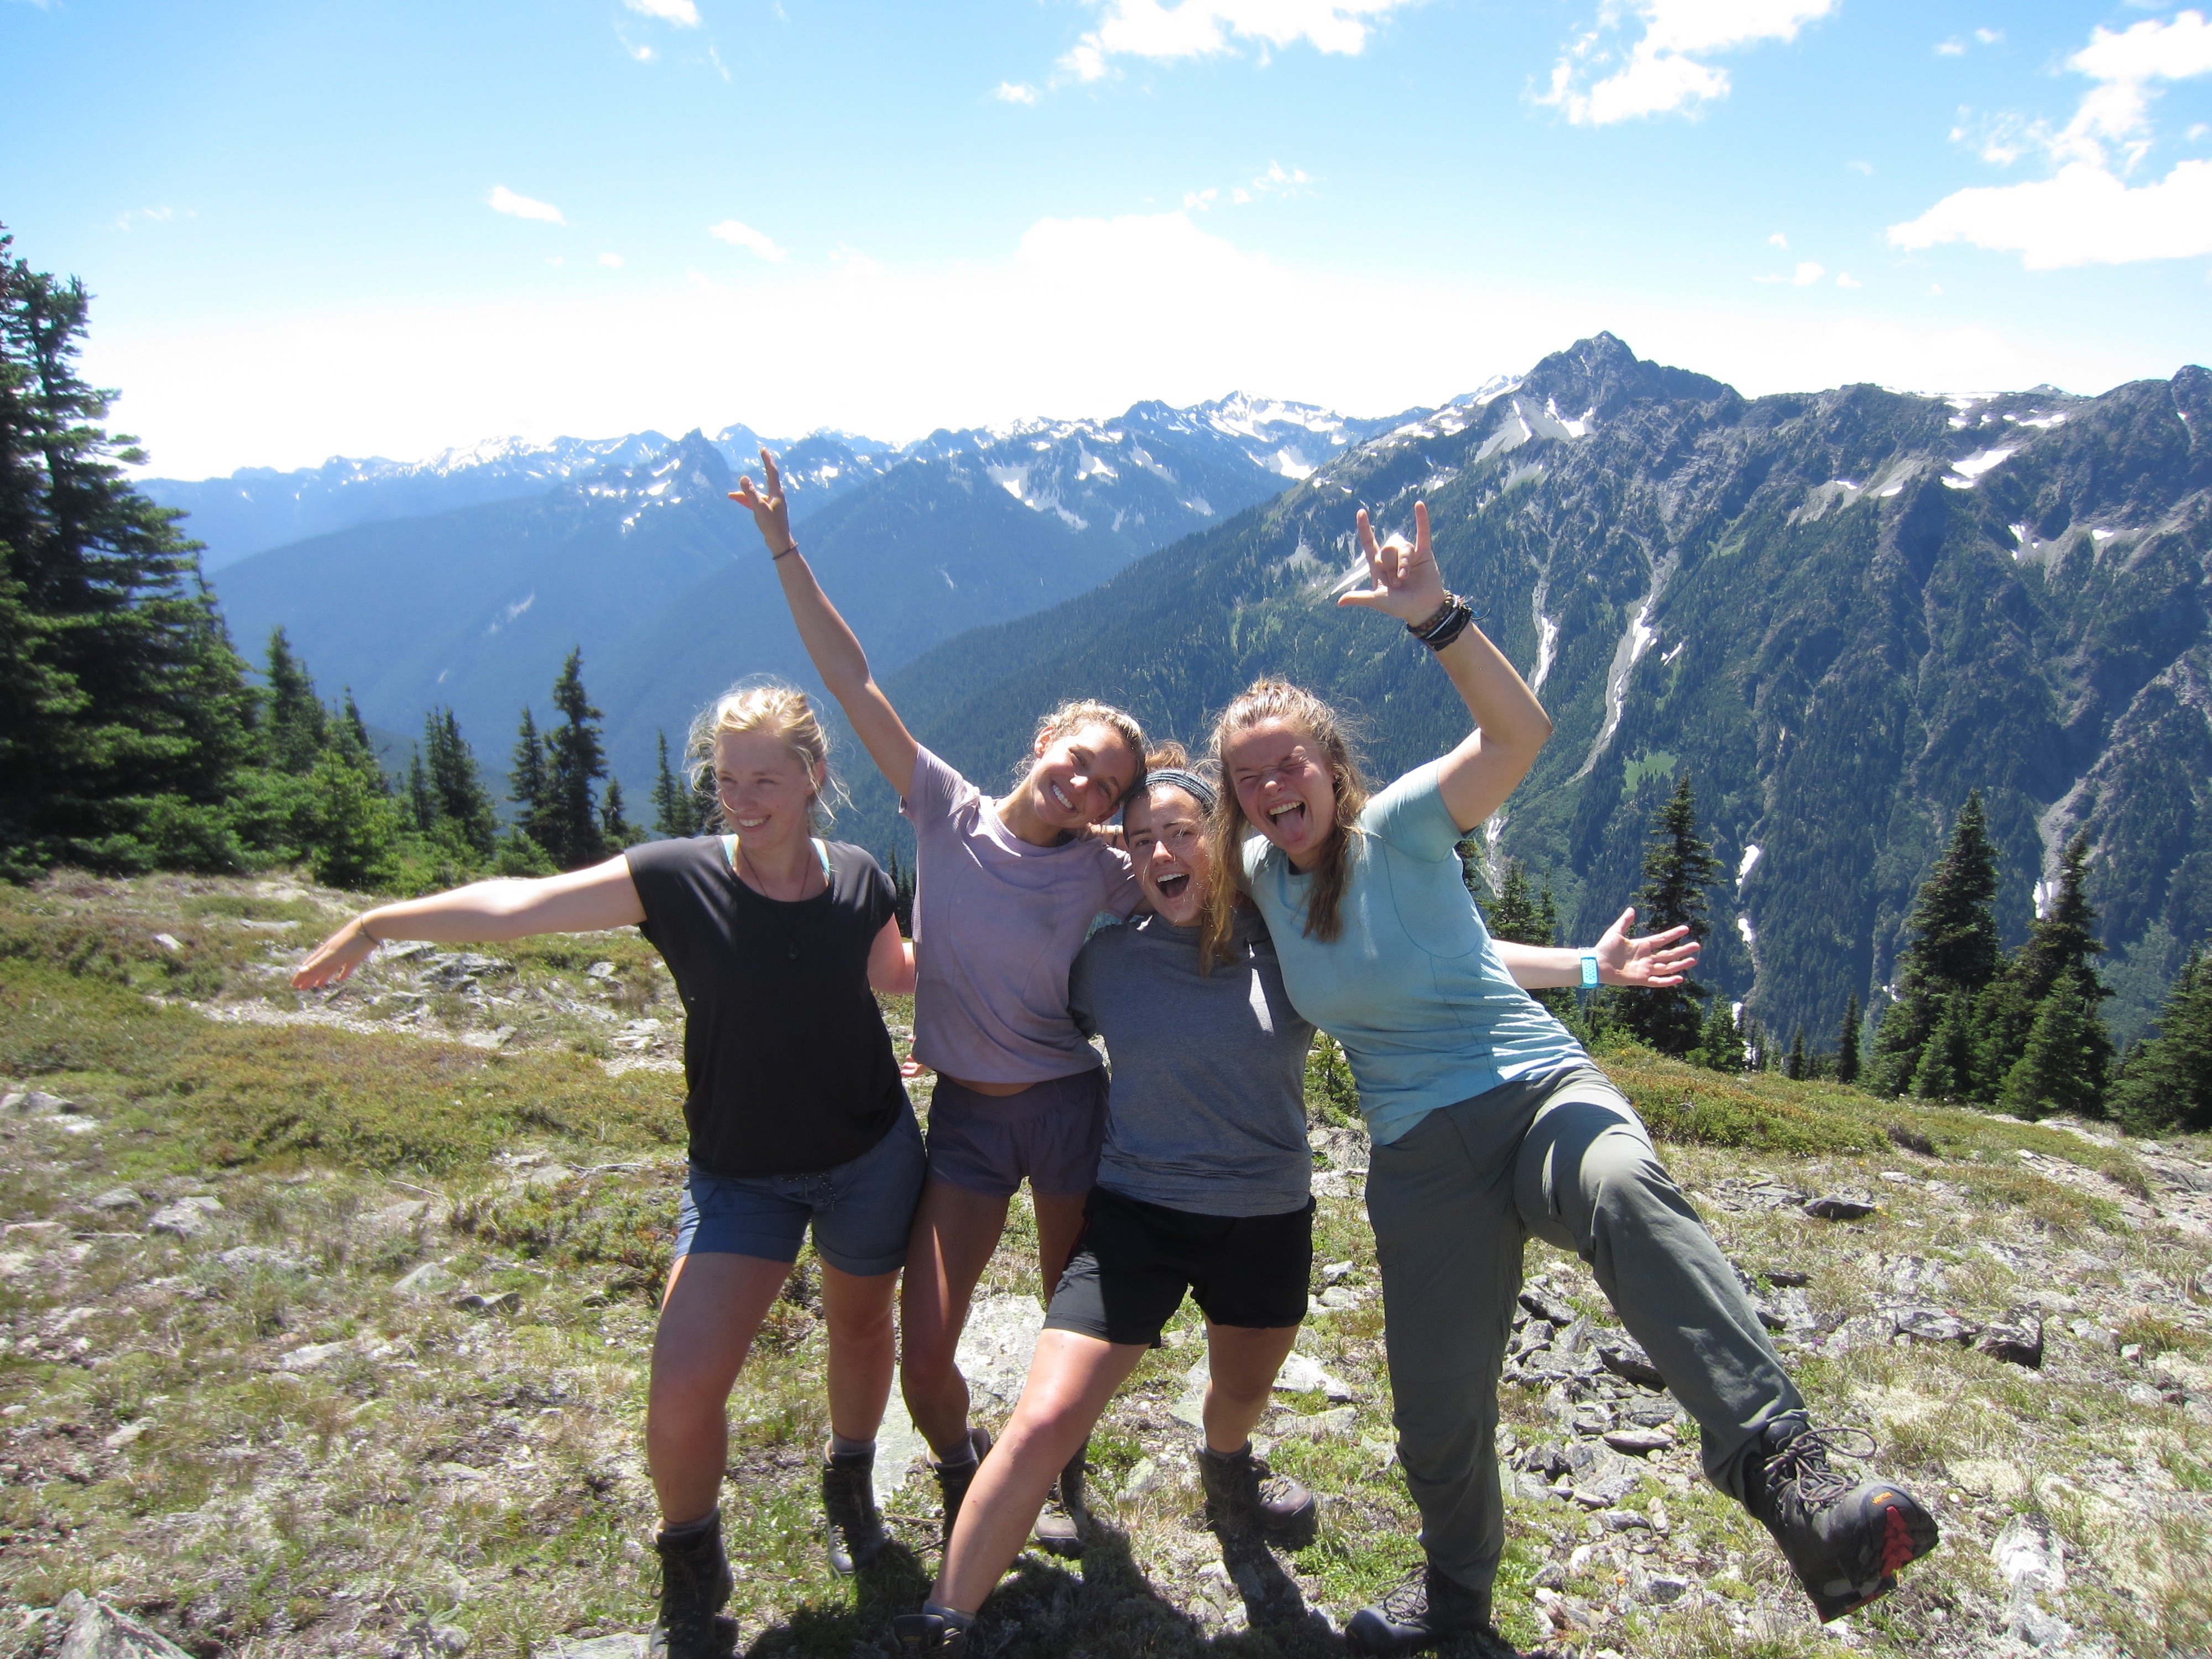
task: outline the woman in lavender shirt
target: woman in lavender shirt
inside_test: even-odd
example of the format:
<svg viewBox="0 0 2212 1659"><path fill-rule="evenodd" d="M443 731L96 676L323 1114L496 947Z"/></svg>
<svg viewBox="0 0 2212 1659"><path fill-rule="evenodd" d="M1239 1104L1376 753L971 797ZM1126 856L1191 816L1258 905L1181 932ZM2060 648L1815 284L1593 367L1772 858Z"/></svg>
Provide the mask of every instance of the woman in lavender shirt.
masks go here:
<svg viewBox="0 0 2212 1659"><path fill-rule="evenodd" d="M990 1436L969 1422L969 1392L953 1357L972 1293L1003 1232L1010 1198L1026 1177L1035 1202L1042 1286L1055 1285L1083 1224L1085 1201L1097 1176L1107 1091L1102 1063L1068 1015L1068 970L1096 915L1133 914L1139 896L1127 855L1092 830L1115 812L1144 776L1145 736L1131 716L1101 702L1066 703L1039 722L1026 775L1007 796L993 800L914 738L871 676L862 647L821 590L793 537L776 462L763 450L763 486L745 477L731 498L752 511L815 668L902 803L917 836L915 1060L938 1073L928 1128L928 1176L911 1236L901 1301L902 1387L911 1419L933 1449L948 1534ZM1039 1542L1066 1553L1080 1550L1073 1522L1061 1505L1039 1518Z"/></svg>

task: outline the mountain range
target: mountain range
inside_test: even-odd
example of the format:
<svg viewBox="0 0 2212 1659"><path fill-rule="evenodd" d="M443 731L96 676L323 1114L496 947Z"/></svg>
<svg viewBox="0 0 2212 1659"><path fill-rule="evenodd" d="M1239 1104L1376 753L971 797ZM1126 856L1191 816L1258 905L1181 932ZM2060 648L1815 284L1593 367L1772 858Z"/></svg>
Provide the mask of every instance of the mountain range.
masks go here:
<svg viewBox="0 0 2212 1659"><path fill-rule="evenodd" d="M609 752L634 801L650 781L657 733L679 739L690 714L741 674L770 672L814 682L750 517L725 499L741 468L758 472L757 434L737 427L670 440L648 433L596 445L489 446L412 468L343 460L269 482L245 473L204 486L146 485L158 501L189 508L191 533L237 536L234 548L313 515L355 514L343 526L216 565L213 580L234 635L251 658L280 624L328 694L349 688L372 726L411 732L431 705L451 705L485 762L499 769L523 706L544 713L552 679L570 647L583 647L586 687L608 715ZM1356 421L1315 407L1237 397L1184 409L1143 403L1114 421L1030 422L998 429L941 432L903 447L817 433L781 454L798 532L886 671L969 628L1022 616L1094 587L1136 558L1273 494L1389 422ZM204 532L189 490L212 489L230 527ZM461 503L425 513L444 490Z"/></svg>
<svg viewBox="0 0 2212 1659"><path fill-rule="evenodd" d="M1936 398L1863 386L1750 399L1705 376L1642 361L1603 334L1545 359L1518 381L1394 425L1283 492L1041 615L964 635L909 661L886 686L919 738L988 787L1018 767L1036 711L1077 692L1122 701L1159 734L1202 738L1211 714L1259 673L1283 674L1322 691L1358 719L1374 774L1386 780L1458 740L1467 721L1445 679L1395 624L1334 602L1355 577L1352 513L1366 504L1382 528L1409 531L1413 501L1428 501L1443 573L1542 696L1557 730L1530 776L1484 834L1488 863L1518 857L1556 891L1570 938L1592 938L1634 890L1653 812L1685 768L1724 867L1702 978L1746 1000L1771 1030L1832 1041L1850 994L1874 1006L1893 978L1907 911L1969 790L1982 791L2003 860L1998 917L2008 942L2021 939L2069 837L2087 833L2119 1034L2138 1029L2185 951L2212 933L2212 382L2201 367L2086 398L2045 388L1998 397ZM872 778L856 792L856 834L891 845L895 803Z"/></svg>

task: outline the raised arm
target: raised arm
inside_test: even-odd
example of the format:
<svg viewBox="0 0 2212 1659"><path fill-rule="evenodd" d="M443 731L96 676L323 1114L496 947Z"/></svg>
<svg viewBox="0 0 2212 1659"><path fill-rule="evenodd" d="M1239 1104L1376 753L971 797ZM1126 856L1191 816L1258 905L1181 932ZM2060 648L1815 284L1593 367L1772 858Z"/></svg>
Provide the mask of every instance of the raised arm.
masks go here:
<svg viewBox="0 0 2212 1659"><path fill-rule="evenodd" d="M902 798L908 794L919 746L871 676L865 653L855 635L823 593L790 532L787 505L776 462L764 447L760 453L766 483L757 489L747 473L729 497L750 511L770 552L799 632L815 667L881 772Z"/></svg>
<svg viewBox="0 0 2212 1659"><path fill-rule="evenodd" d="M544 878L488 880L429 896L377 908L358 915L322 942L294 974L293 987L306 989L339 983L380 945L405 939L473 943L509 940L544 933L592 932L642 922L645 913L624 857L619 855L596 866Z"/></svg>
<svg viewBox="0 0 2212 1659"><path fill-rule="evenodd" d="M1439 795L1458 827L1465 831L1484 822L1503 804L1528 770L1553 728L1550 720L1516 670L1472 621L1435 655L1474 720L1475 730L1443 758L1438 776ZM1416 539L1413 547L1377 543L1365 509L1357 514L1358 532L1371 586L1341 596L1338 603L1379 610L1410 625L1423 623L1443 610L1449 599L1433 556L1426 505L1415 503Z"/></svg>
<svg viewBox="0 0 2212 1659"><path fill-rule="evenodd" d="M1626 934L1636 916L1632 907L1624 911L1589 951L1597 959L1601 982L1608 986L1659 988L1680 984L1694 966L1701 946L1687 936L1690 929L1682 927L1635 939ZM1542 947L1494 939L1498 957L1516 982L1525 989L1580 986L1582 951L1572 947Z"/></svg>

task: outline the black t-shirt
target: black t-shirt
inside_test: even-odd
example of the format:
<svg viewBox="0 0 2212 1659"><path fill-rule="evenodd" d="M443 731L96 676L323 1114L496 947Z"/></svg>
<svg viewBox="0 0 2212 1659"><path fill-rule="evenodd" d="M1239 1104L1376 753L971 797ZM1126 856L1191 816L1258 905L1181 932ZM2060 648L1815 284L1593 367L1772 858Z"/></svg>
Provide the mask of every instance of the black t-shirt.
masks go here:
<svg viewBox="0 0 2212 1659"><path fill-rule="evenodd" d="M737 878L719 836L648 842L629 849L626 860L647 916L641 930L668 963L685 1008L686 1117L691 1163L714 1174L742 1176L816 1172L845 1163L873 1147L907 1103L890 1040L866 976L872 944L895 912L892 884L867 851L846 843L825 842L829 890L791 903L765 898Z"/></svg>

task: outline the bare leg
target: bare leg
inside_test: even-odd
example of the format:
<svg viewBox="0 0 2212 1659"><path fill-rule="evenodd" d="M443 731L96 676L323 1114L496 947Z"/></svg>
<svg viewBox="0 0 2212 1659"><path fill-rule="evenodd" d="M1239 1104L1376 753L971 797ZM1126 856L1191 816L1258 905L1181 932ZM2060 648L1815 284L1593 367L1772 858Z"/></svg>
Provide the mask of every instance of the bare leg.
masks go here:
<svg viewBox="0 0 2212 1659"><path fill-rule="evenodd" d="M822 1267L823 1310L828 1337L828 1389L832 1433L851 1441L873 1440L886 1407L896 1361L896 1339L892 1311L899 1279L898 1272L867 1276L848 1274L823 1261Z"/></svg>
<svg viewBox="0 0 2212 1659"><path fill-rule="evenodd" d="M678 1259L672 1270L655 1334L650 1375L647 1428L647 1459L665 1524L680 1527L715 1510L727 1456L727 1398L760 1324L791 1273L791 1264L735 1254L696 1253Z"/></svg>
<svg viewBox="0 0 2212 1659"><path fill-rule="evenodd" d="M1255 1328L1223 1326L1208 1322L1209 1377L1203 1408L1205 1438L1209 1449L1226 1455L1242 1451L1267 1406L1277 1370L1291 1348L1299 1327Z"/></svg>
<svg viewBox="0 0 2212 1659"><path fill-rule="evenodd" d="M942 1454L958 1443L968 1425L969 1391L954 1360L972 1293L1004 1230L1008 1201L931 1179L925 1186L914 1224L901 1297L901 1385L911 1419L931 1446Z"/></svg>
<svg viewBox="0 0 2212 1659"><path fill-rule="evenodd" d="M1083 1228L1088 1194L1040 1194L1031 1189L1039 1241L1040 1297L1048 1303L1051 1300Z"/></svg>
<svg viewBox="0 0 2212 1659"><path fill-rule="evenodd" d="M1113 1395L1148 1351L1144 1345L1115 1345L1072 1332L1048 1329L1042 1334L1021 1397L1000 1438L983 1461L960 1510L932 1600L968 1613L976 1610L1022 1548L1055 1478L1090 1432Z"/></svg>

